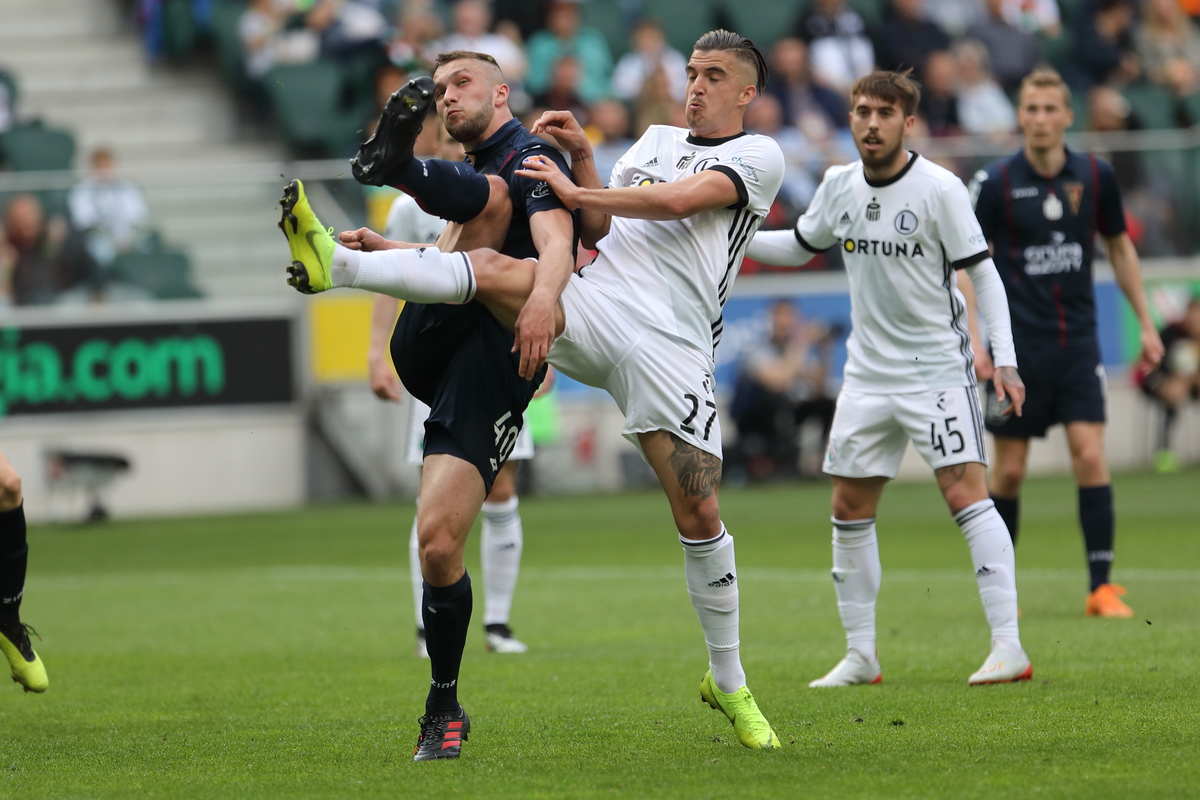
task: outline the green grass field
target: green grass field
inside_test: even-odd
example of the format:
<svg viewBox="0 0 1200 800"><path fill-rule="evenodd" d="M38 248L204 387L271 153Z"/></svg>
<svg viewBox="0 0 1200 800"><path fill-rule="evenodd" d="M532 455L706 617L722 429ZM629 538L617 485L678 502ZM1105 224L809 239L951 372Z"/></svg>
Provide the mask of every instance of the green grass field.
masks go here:
<svg viewBox="0 0 1200 800"><path fill-rule="evenodd" d="M487 654L479 624L472 627L459 695L473 717L473 735L458 762L409 762L428 679L428 664L412 656L413 626L405 561L411 506L336 506L296 513L116 523L101 527L34 528L24 618L39 628L52 689L41 697L10 688L0 700L0 796L13 798L716 797L1178 798L1200 795L1200 695L1193 671L1200 660L1200 473L1118 476L1117 581L1126 584L1137 619L1106 621L1083 617L1086 578L1072 486L1068 480L1034 480L1026 491L1018 568L1023 638L1036 674L1029 684L969 688L964 681L988 653L988 637L965 544L932 485L893 485L884 496L879 525L884 572L878 619L884 684L830 691L805 687L843 655L844 642L829 579L828 485L785 486L725 492L724 517L737 542L741 588L743 657L752 690L785 744L779 753L743 750L723 717L699 702L697 686L707 664L701 634L684 588L681 554L664 500L657 493L525 501L525 562L512 625L532 651L520 657Z"/></svg>

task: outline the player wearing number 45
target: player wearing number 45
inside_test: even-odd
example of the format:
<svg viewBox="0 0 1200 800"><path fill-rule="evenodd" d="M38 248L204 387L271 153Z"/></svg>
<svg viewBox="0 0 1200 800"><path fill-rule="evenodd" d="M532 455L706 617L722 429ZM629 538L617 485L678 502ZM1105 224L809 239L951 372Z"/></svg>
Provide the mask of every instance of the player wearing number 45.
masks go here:
<svg viewBox="0 0 1200 800"><path fill-rule="evenodd" d="M1019 494L1024 478L1030 437L1043 437L1049 425L1064 424L1078 488L1078 509L1090 574L1090 588L1084 611L1090 616L1133 617L1133 610L1120 599L1124 589L1109 582L1114 543L1113 496L1104 453L1105 377L1097 337L1095 302L1091 267L1098 233L1105 246L1118 283L1139 320L1144 361L1152 366L1160 361L1165 351L1146 304L1137 253L1127 233L1119 189L1112 167L1094 156L1067 151L1062 136L1073 120L1069 89L1055 71L1044 67L1028 75L1021 85L1018 116L1025 139L1024 149L977 173L972 185L978 219L992 247L1013 313L1012 326L1019 366L1029 383L1029 403L1022 420L987 419L987 429L995 435L995 461L991 482L992 498L1008 527L1015 548L1018 536ZM987 354L976 343L979 377L991 377Z"/></svg>
<svg viewBox="0 0 1200 800"><path fill-rule="evenodd" d="M981 311L993 335L998 395L1011 399L1011 412L1020 415L1025 391L1017 372L1006 297L962 182L948 171L904 149L904 137L911 132L920 91L906 73L880 71L861 78L851 89L850 126L862 160L830 169L794 231L759 232L747 251L750 258L778 265L800 265L833 246L841 248L850 287L852 324L843 388L837 402L824 469L833 479L833 582L847 638L847 654L827 675L808 684L814 688L880 683L882 676L876 649L875 608L882 575L874 520L885 483L895 476L909 439L932 468L950 511L967 540L986 618L991 628L991 650L983 664L967 681L973 685L1029 680L1033 670L1019 639L1013 550L1006 529L986 490L983 428L964 298L957 288L957 272L964 269L974 281Z"/></svg>

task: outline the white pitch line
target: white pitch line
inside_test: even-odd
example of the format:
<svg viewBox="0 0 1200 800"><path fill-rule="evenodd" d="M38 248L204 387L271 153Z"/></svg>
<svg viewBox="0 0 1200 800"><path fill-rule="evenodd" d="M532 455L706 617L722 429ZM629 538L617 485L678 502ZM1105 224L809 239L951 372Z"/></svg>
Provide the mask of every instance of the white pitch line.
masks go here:
<svg viewBox="0 0 1200 800"><path fill-rule="evenodd" d="M211 585L221 583L409 583L408 570L395 567L362 567L310 565L231 570L157 571L75 575L31 576L28 583L34 591L77 590L126 587ZM586 581L683 581L683 567L644 567L590 566L586 567L527 567L521 571L526 580L575 582ZM743 582L825 582L831 580L827 569L771 568L742 568L739 576ZM969 569L888 570L884 568L883 583L967 582L975 579ZM1200 570L1170 569L1116 569L1114 580L1130 582L1200 582ZM1078 581L1087 575L1084 569L1032 569L1018 570L1018 582L1039 582Z"/></svg>

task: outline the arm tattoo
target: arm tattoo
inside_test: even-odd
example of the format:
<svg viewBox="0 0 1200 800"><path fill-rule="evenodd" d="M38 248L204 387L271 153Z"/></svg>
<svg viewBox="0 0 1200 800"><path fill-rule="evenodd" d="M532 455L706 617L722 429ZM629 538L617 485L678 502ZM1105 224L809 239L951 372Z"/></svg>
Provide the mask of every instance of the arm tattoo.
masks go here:
<svg viewBox="0 0 1200 800"><path fill-rule="evenodd" d="M674 434L668 432L674 448L668 460L678 482L685 496L706 498L714 494L720 482L722 474L722 462L718 457L687 443Z"/></svg>
<svg viewBox="0 0 1200 800"><path fill-rule="evenodd" d="M967 465L962 463L941 468L935 471L939 487L944 491L959 482L965 477Z"/></svg>

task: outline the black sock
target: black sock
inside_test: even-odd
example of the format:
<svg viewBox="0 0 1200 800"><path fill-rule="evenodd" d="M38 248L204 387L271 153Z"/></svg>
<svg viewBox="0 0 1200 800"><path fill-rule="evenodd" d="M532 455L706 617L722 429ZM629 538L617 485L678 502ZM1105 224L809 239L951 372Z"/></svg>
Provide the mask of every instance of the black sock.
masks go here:
<svg viewBox="0 0 1200 800"><path fill-rule="evenodd" d="M486 176L477 173L468 163L434 159L421 160L414 157L409 163L388 177L387 184L413 196L422 210L433 215L453 222L464 223L479 215L485 208L491 192Z"/></svg>
<svg viewBox="0 0 1200 800"><path fill-rule="evenodd" d="M431 715L454 714L458 713L457 684L472 608L471 580L465 572L459 581L447 587L433 587L427 582L422 583L424 588L422 615L425 626L426 642L431 664L431 686L426 705L426 713Z"/></svg>
<svg viewBox="0 0 1200 800"><path fill-rule="evenodd" d="M991 494L990 496L998 513L999 513L1007 528L1012 542L1015 548L1018 538L1019 512L1019 497L1009 498L1004 498Z"/></svg>
<svg viewBox="0 0 1200 800"><path fill-rule="evenodd" d="M1171 433L1176 415L1176 410L1168 406L1164 406L1159 441L1159 450L1170 450L1170 445Z"/></svg>
<svg viewBox="0 0 1200 800"><path fill-rule="evenodd" d="M0 623L13 623L19 621L19 610L23 593L26 573L28 550L26 538L26 524L22 505L7 512L0 512Z"/></svg>
<svg viewBox="0 0 1200 800"><path fill-rule="evenodd" d="M1079 516L1085 542L1090 573L1090 581L1091 591L1095 591L1101 584L1109 583L1109 575L1114 555L1113 551L1115 519L1111 485L1079 488L1078 493Z"/></svg>

